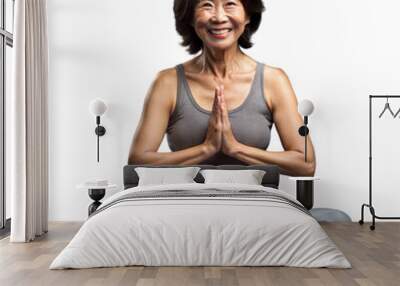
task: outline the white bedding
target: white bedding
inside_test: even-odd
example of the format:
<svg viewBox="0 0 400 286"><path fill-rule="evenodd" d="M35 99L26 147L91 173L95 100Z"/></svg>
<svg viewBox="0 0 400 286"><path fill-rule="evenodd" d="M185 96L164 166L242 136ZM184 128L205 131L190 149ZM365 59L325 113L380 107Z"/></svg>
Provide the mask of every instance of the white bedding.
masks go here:
<svg viewBox="0 0 400 286"><path fill-rule="evenodd" d="M86 221L71 241L50 265L50 269L103 267L135 265L156 266L211 266L278 266L351 268L351 265L314 218L290 204L260 198L232 197L188 197L156 198L122 201L106 206L122 197L138 192L151 191L186 190L205 192L209 189L221 191L259 190L280 195L299 204L294 197L282 191L262 186L233 184L207 184L189 183L183 184L148 186L140 186L122 191L105 200L97 213Z"/></svg>

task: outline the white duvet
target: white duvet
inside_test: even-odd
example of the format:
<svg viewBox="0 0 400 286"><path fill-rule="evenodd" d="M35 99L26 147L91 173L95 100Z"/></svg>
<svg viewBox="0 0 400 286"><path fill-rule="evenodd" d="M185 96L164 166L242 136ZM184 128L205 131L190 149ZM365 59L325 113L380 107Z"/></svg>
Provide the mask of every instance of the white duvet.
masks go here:
<svg viewBox="0 0 400 286"><path fill-rule="evenodd" d="M218 198L210 197L155 198L127 201L123 201L104 207L108 204L132 192L179 190L206 191L210 189L221 191L258 190L278 194L298 203L294 197L282 191L262 186L231 184L205 184L192 183L171 185L139 186L122 191L105 200L99 210L104 209L88 219L69 243L50 265L50 269L106 267L136 265L157 266L276 266L313 267L351 268L351 265L314 218L297 208L287 204L255 198L235 197Z"/></svg>

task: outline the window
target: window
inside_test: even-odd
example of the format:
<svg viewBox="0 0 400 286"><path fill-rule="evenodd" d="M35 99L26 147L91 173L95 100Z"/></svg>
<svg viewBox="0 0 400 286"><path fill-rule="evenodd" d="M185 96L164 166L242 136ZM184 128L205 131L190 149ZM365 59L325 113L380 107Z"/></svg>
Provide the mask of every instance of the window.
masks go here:
<svg viewBox="0 0 400 286"><path fill-rule="evenodd" d="M6 105L5 99L11 90L11 76L12 58L13 36L14 8L14 0L0 0L0 80L0 236L6 232L9 232L10 218L10 199L10 194L6 193L5 182L5 103Z"/></svg>

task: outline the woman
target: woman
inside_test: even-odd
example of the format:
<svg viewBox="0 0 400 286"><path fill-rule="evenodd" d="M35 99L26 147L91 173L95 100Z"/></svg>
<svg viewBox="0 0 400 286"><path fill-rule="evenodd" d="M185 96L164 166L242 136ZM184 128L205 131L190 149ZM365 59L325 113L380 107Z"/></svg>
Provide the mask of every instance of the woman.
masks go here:
<svg viewBox="0 0 400 286"><path fill-rule="evenodd" d="M177 31L183 38L182 46L187 46L190 54L202 53L187 62L162 71L156 77L146 97L141 118L133 139L128 160L128 164L152 164L156 165L169 164L183 165L198 164L273 164L278 165L284 175L313 176L315 171L315 161L314 148L308 135L307 163L304 159L304 137L299 136L298 129L302 124L302 119L297 110L297 100L288 78L283 70L259 63L244 53L241 48L251 48L251 36L259 27L264 6L261 0L174 0L174 9ZM269 144L271 128L274 122L285 151L275 152L266 150ZM172 152L157 152L165 133Z"/></svg>

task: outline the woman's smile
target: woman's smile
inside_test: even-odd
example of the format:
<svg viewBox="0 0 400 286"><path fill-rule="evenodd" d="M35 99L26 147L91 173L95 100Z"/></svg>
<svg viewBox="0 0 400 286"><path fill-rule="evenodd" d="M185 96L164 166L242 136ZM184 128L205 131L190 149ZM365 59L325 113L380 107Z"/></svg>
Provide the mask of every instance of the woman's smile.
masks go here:
<svg viewBox="0 0 400 286"><path fill-rule="evenodd" d="M223 28L219 29L207 29L208 34L212 37L216 39L223 39L227 38L230 33L232 32L232 28Z"/></svg>

